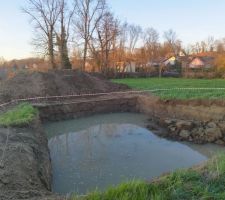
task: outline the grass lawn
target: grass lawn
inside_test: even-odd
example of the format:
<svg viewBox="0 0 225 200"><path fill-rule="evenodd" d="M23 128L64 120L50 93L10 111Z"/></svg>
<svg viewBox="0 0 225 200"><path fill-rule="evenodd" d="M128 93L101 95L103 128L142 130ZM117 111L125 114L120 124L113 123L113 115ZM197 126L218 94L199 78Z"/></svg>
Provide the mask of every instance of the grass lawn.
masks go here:
<svg viewBox="0 0 225 200"><path fill-rule="evenodd" d="M221 79L194 79L174 78L129 78L125 79L118 79L112 80L113 82L126 84L132 88L140 90L145 90L166 89L170 89L168 90L155 91L151 93L153 93L158 96L159 96L163 99L218 99L225 98L225 80ZM224 88L223 90L207 89L208 88ZM188 90L180 90L176 88L189 88ZM189 89L192 88L204 88L204 90L202 89L194 89L196 90Z"/></svg>
<svg viewBox="0 0 225 200"><path fill-rule="evenodd" d="M72 197L72 200L220 200L225 199L225 155L219 155L211 160L203 169L199 170L189 169L191 170L182 170L174 172L167 176L163 177L157 181L152 183L140 182L136 182L126 183L114 188L111 188L104 192L95 192L91 193L86 196L82 197Z"/></svg>
<svg viewBox="0 0 225 200"><path fill-rule="evenodd" d="M9 126L22 126L28 124L34 120L38 113L38 110L33 107L32 105L24 103L25 104L21 104L10 110L0 115L0 126L8 127Z"/></svg>

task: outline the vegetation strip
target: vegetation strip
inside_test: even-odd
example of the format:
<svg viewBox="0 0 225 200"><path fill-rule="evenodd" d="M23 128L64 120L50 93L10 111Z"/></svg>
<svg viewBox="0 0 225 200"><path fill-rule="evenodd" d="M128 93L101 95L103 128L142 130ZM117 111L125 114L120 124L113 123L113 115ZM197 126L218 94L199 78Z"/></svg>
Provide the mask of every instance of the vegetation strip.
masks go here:
<svg viewBox="0 0 225 200"><path fill-rule="evenodd" d="M36 109L31 105L27 103L23 103L4 113L0 115L0 125L5 127L12 126L21 126L26 125L33 121L38 114L38 110Z"/></svg>
<svg viewBox="0 0 225 200"><path fill-rule="evenodd" d="M77 196L73 196L71 200L129 200L178 200L203 199L218 200L225 199L225 193L224 189L225 179L225 154L220 154L209 161L203 166L199 167L195 169L183 170L179 170L170 174L160 178L151 183L137 181L133 181L129 183L125 183L118 186L114 188L109 188L107 191L103 192L96 191L82 197Z"/></svg>
<svg viewBox="0 0 225 200"><path fill-rule="evenodd" d="M205 79L192 79L172 78L129 78L125 79L117 79L113 80L113 82L125 84L134 89L145 91L150 91L156 95L163 99L218 99L225 99L225 93L223 92L225 84L225 80L221 79L215 79L211 80Z"/></svg>

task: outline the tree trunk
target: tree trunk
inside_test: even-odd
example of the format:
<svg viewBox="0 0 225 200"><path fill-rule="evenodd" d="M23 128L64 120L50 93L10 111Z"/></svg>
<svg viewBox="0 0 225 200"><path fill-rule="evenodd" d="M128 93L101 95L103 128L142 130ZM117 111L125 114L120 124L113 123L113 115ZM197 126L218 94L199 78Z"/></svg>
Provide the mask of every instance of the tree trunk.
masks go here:
<svg viewBox="0 0 225 200"><path fill-rule="evenodd" d="M163 77L162 76L162 73L163 67L161 64L159 67L159 78Z"/></svg>
<svg viewBox="0 0 225 200"><path fill-rule="evenodd" d="M72 66L70 62L68 54L67 42L65 39L64 44L62 50L62 57L61 55L63 69L72 69Z"/></svg>
<svg viewBox="0 0 225 200"><path fill-rule="evenodd" d="M87 39L85 40L84 49L83 60L82 71L85 71L86 69L85 70L86 66L87 54L88 43Z"/></svg>
<svg viewBox="0 0 225 200"><path fill-rule="evenodd" d="M60 68L63 69L71 69L72 67L71 63L70 62L68 54L67 41L63 35L62 33L59 39L59 36L58 39L59 52L60 62Z"/></svg>
<svg viewBox="0 0 225 200"><path fill-rule="evenodd" d="M48 38L48 50L49 58L50 66L52 69L56 69L56 66L54 56L54 51L53 36L53 28L52 31L50 31Z"/></svg>
<svg viewBox="0 0 225 200"><path fill-rule="evenodd" d="M71 69L72 67L71 63L70 62L68 54L67 41L67 34L69 34L70 33L66 33L64 21L64 6L63 4L63 9L61 11L61 30L60 37L58 37L58 43L59 47L60 59L61 68L64 69Z"/></svg>

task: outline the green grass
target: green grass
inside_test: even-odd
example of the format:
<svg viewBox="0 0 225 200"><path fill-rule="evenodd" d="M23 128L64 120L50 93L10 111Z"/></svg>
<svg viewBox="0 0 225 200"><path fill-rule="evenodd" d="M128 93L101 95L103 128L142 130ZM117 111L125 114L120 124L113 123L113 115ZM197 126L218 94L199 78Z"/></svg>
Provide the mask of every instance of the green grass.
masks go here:
<svg viewBox="0 0 225 200"><path fill-rule="evenodd" d="M223 90L215 90L211 89L199 90L177 90L177 88L225 88L225 80L221 79L195 79L173 78L128 78L126 79L118 79L112 80L113 82L126 84L127 85L134 89L143 90L167 89L171 89L173 90L163 91L157 91L151 92L154 94L162 98L163 99L224 99L225 97L225 89Z"/></svg>
<svg viewBox="0 0 225 200"><path fill-rule="evenodd" d="M152 183L140 182L134 182L126 183L114 188L110 188L106 191L101 193L96 191L87 195L83 197L76 196L72 197L72 200L221 200L225 199L225 155L220 154L216 157L208 162L205 166L200 169L196 170L192 169L186 170L180 170L163 177L156 181Z"/></svg>
<svg viewBox="0 0 225 200"><path fill-rule="evenodd" d="M33 121L37 115L38 114L38 110L33 107L32 105L25 103L23 104L21 104L10 110L0 115L0 125L5 127L12 126L21 126L26 125Z"/></svg>

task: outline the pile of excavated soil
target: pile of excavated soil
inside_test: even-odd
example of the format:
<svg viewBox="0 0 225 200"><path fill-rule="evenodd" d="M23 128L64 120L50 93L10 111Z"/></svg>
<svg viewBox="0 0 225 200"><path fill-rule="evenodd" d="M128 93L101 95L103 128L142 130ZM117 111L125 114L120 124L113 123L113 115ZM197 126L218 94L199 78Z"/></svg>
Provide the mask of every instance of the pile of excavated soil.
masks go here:
<svg viewBox="0 0 225 200"><path fill-rule="evenodd" d="M127 86L113 83L105 79L96 77L89 74L77 71L51 71L46 73L42 72L23 72L19 73L14 77L1 83L0 88L0 103L6 102L14 99L34 97L41 97L50 96L67 95L85 93L90 93L109 92L127 90L128 88Z"/></svg>

